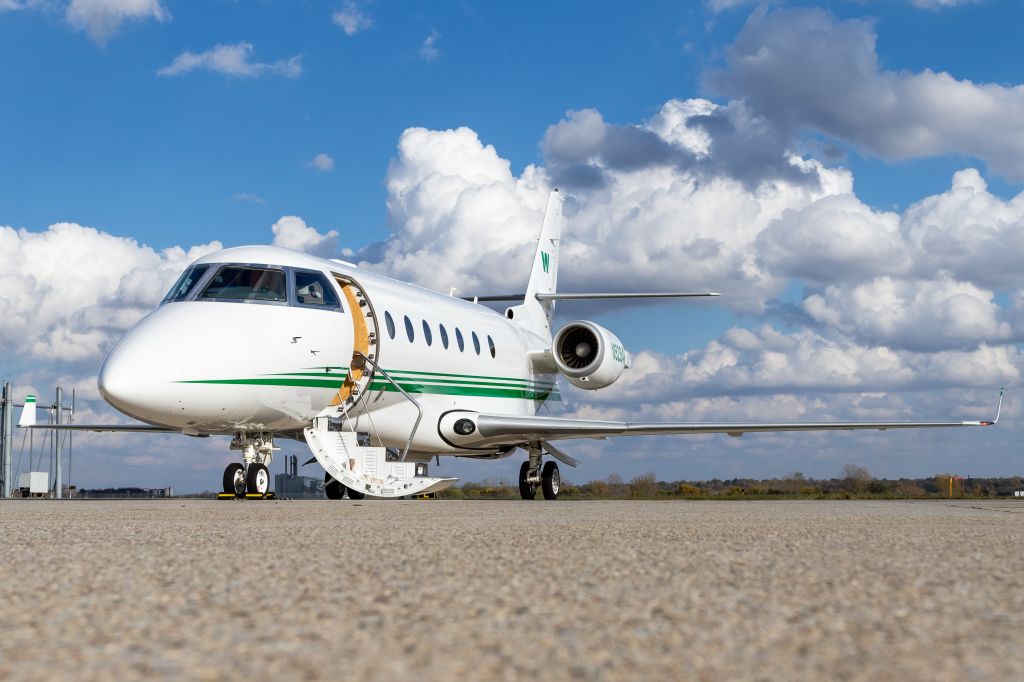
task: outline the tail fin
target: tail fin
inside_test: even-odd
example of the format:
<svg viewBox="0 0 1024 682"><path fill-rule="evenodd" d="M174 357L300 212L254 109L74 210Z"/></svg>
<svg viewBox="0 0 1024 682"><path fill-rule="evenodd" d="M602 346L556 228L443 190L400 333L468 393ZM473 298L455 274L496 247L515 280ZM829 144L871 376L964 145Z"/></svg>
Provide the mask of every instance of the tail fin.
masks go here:
<svg viewBox="0 0 1024 682"><path fill-rule="evenodd" d="M563 215L564 197L556 189L550 194L527 289L523 305L515 307L516 317L530 326L534 331L550 337L550 327L554 309L554 300L539 301L535 294L551 294L556 292L558 267L559 247L564 220Z"/></svg>
<svg viewBox="0 0 1024 682"><path fill-rule="evenodd" d="M19 419L18 426L21 427L30 427L36 425L36 399L34 395L27 395L25 401L23 409Z"/></svg>

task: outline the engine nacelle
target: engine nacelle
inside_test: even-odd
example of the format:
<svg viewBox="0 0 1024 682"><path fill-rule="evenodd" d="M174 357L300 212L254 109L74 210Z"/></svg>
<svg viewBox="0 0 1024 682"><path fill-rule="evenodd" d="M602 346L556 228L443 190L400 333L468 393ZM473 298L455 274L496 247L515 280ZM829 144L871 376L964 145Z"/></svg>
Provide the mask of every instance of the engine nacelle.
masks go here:
<svg viewBox="0 0 1024 682"><path fill-rule="evenodd" d="M568 324L558 331L553 342L553 357L559 370L572 385L583 389L594 390L606 387L614 383L631 363L631 356L624 348L620 340L610 331L592 322L586 321L576 321Z"/></svg>

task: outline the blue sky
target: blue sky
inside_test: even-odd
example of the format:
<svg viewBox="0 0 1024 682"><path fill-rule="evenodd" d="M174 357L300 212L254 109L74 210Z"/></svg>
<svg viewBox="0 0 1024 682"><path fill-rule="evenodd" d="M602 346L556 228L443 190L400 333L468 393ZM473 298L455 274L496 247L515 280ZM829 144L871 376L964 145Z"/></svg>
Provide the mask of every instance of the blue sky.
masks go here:
<svg viewBox="0 0 1024 682"><path fill-rule="evenodd" d="M609 122L628 123L647 118L668 98L700 95L702 70L715 65L750 13L746 6L715 14L699 3L587 3L586 7L481 3L379 3L364 6L374 25L350 38L329 19L342 3L232 2L166 3L169 21L129 21L102 47L64 23L60 10L6 12L0 22L0 84L8 104L0 112L0 133L6 162L0 170L6 223L38 230L58 220L72 220L161 246L216 237L228 245L253 241L282 213L300 213L312 224L341 230L346 244L358 247L387 235L382 180L399 134L407 127L471 127L518 168L540 161L538 144L548 126L570 109L597 108ZM1014 29L1024 24L1024 7L1015 2L989 2L937 11L918 10L908 3L839 3L825 4L836 16L875 17L881 58L887 68L948 70L959 78L1014 84L1022 54ZM873 206L900 206L945 186L962 159L942 158L888 165L853 153L847 163L856 174L858 195ZM301 55L302 75L296 78L239 78L203 71L176 78L155 77L179 52L245 41L254 45L254 60L271 61ZM425 38L437 29L439 57L428 64L417 54ZM332 174L317 173L305 163L318 153L330 153L336 164ZM264 198L262 206L232 199L244 193ZM997 190L1014 191L997 180Z"/></svg>
<svg viewBox="0 0 1024 682"><path fill-rule="evenodd" d="M398 174L421 179L448 157L425 161L401 141L407 128L426 128L435 144L455 144L446 131L466 126L480 141L459 177L472 178L489 145L510 164L512 184L536 170L577 197L579 251L591 260L564 263L566 288L600 287L593 263L616 255L589 244L615 216L598 208L611 196L624 206L665 164L657 155L620 165L607 141L617 134L650 133L671 102L705 99L718 108L712 118L766 147L763 167L711 130L716 147L703 159L710 171L681 166L674 178L747 182L709 205L722 214L722 245L745 235L742 217L723 217L726 207L763 199L753 183L788 178L777 203L809 219L763 218L765 234L744 253L765 267L748 279L730 279L743 254L699 277L697 263L675 278L653 250L630 282L609 274L605 282L649 288L720 288L732 298L726 303L563 311L562 316L591 315L616 330L633 352L650 352L664 371L688 373L718 352L710 344L725 343L764 383L718 376L687 393L598 397L589 410L634 406L643 415L682 418L662 406L741 394L796 397L810 416L853 418L872 381L863 354L891 348L912 371L903 383L882 383L897 417L941 417L960 407L965 390L976 400L1017 379L1021 285L1000 263L941 256L913 227L963 218L952 209L919 220L905 210L930 197L947 197L956 172L976 167L990 208L971 208L978 225L999 224L1003 241L1023 229L1012 211L1024 176L1013 160L1021 143L1021 42L1024 8L1019 2L938 0L767 4L731 1L561 4L238 1L186 3L169 0L0 0L0 224L44 237L54 223L69 222L160 249L208 244L270 243L281 216L298 216L339 248L352 249L382 271L442 289L460 280L487 293L516 289L528 262L490 279L484 262L468 262L443 282L397 267L399 251L441 257L407 231L413 215L392 206ZM835 255L835 281L814 274L813 259L786 241L803 229L835 230L834 244L859 233L833 213L812 222L819 196L798 198L808 185L789 176L788 153L819 164L811 175L850 179L856 201L839 213L860 215L884 236L899 231L908 261L892 262L893 284L884 251ZM805 333L853 354L858 378L837 386L763 379L767 325L793 340ZM651 469L668 478L737 472L771 476L798 468L798 462L771 459L794 440L718 465L712 457L688 470L657 456L654 444L621 467L594 450L593 476ZM88 385L116 328L110 327L93 351L51 358L21 347L0 373L45 392L59 379ZM808 60L758 64L736 57L743 45L767 45L784 33L796 47L825 33L836 47ZM884 326L844 304L884 285L906 308ZM201 488L202 464L193 478L152 462L130 472L143 482ZM979 344L1005 353L982 381L935 369L978 359ZM796 81L851 82L849 110L837 112ZM639 241L673 243L672 225L639 223L618 224ZM803 471L834 473L857 450L826 441L836 454ZM684 218L712 212L693 197L680 200L678 233L697 229ZM876 464L882 473L926 474L943 466L912 461L904 466ZM91 329L56 314L42 333L69 326L87 336ZM603 186L572 185L580 168L603 176ZM454 240L469 228L452 219L434 227ZM745 350L732 328L759 335L760 350ZM242 60L208 69L218 45ZM604 141L572 146L597 125ZM950 322L949 311L968 298L971 312ZM931 323L942 342L930 346L919 332ZM1002 473L1009 460L993 458L987 470ZM467 471L480 478L491 471L473 464ZM833 402L813 407L823 389ZM770 417L769 403L751 413ZM591 405L582 395L569 409ZM533 205L522 190L523 214Z"/></svg>

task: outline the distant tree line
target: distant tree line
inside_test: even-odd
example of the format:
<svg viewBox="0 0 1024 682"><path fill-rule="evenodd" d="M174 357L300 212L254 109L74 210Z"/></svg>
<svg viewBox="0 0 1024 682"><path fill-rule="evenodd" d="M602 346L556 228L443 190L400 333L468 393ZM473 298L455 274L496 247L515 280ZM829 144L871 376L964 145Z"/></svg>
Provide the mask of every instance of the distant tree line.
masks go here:
<svg viewBox="0 0 1024 682"><path fill-rule="evenodd" d="M627 482L619 474L612 474L606 479L576 485L563 479L559 497L570 499L890 499L963 498L979 499L1012 496L1015 491L1024 489L1024 477L963 477L943 472L926 478L879 479L873 477L865 467L847 463L835 478L812 479L797 471L782 478L762 479L739 478L696 481L659 481L653 473L639 474ZM440 492L437 497L447 499L518 499L518 486L507 479L488 479L479 483L467 482Z"/></svg>

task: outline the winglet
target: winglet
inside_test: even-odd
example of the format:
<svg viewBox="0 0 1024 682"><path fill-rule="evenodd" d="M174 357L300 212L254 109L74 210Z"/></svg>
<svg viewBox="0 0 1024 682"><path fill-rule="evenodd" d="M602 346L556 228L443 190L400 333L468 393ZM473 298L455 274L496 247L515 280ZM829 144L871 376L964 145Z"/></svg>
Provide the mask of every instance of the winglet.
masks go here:
<svg viewBox="0 0 1024 682"><path fill-rule="evenodd" d="M1004 394L1006 388L1000 388L1000 394L996 414L993 420L989 421L985 421L979 422L980 425L985 426L989 426L996 425L998 422L1000 417Z"/></svg>
<svg viewBox="0 0 1024 682"><path fill-rule="evenodd" d="M36 399L34 395L27 395L25 399L25 403L17 425L20 427L31 427L36 425Z"/></svg>

